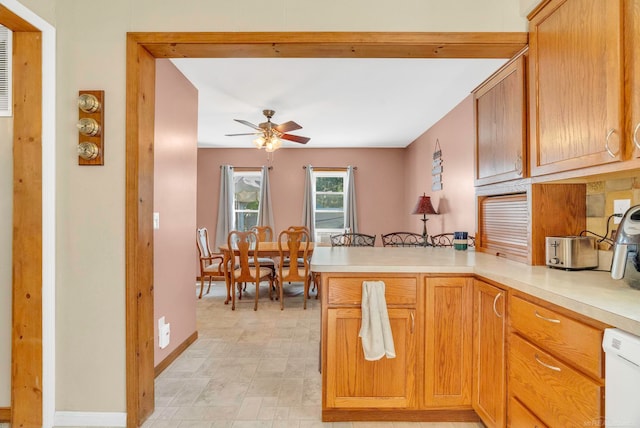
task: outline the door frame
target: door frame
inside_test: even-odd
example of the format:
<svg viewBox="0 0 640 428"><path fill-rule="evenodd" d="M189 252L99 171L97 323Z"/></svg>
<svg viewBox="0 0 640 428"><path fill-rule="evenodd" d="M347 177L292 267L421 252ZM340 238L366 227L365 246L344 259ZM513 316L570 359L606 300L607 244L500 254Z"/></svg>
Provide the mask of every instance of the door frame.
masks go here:
<svg viewBox="0 0 640 428"><path fill-rule="evenodd" d="M0 23L13 32L13 186L12 289L11 386L11 406L6 414L12 426L53 426L55 409L55 28L15 0L1 0L0 5Z"/></svg>
<svg viewBox="0 0 640 428"><path fill-rule="evenodd" d="M503 33L473 33L341 32L249 32L179 33L179 32L127 33L126 64L126 237L126 351L127 427L139 427L154 410L153 265L153 138L154 126L155 58L229 58L233 57L284 58L511 58L529 42L527 32Z"/></svg>

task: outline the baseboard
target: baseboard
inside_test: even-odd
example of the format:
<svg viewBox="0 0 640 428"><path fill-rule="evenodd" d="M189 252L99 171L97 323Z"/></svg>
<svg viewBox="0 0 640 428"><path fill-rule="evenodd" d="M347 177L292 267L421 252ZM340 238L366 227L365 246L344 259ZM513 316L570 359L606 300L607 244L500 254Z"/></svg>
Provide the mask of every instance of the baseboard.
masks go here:
<svg viewBox="0 0 640 428"><path fill-rule="evenodd" d="M9 407L0 407L0 422L10 422L11 420L11 408Z"/></svg>
<svg viewBox="0 0 640 428"><path fill-rule="evenodd" d="M56 411L54 418L54 426L83 427L127 427L127 418L125 412L83 412L61 411Z"/></svg>
<svg viewBox="0 0 640 428"><path fill-rule="evenodd" d="M191 335L177 347L164 359L154 368L155 377L159 376L164 370L186 350L191 344L197 340L198 336L198 332L196 331Z"/></svg>

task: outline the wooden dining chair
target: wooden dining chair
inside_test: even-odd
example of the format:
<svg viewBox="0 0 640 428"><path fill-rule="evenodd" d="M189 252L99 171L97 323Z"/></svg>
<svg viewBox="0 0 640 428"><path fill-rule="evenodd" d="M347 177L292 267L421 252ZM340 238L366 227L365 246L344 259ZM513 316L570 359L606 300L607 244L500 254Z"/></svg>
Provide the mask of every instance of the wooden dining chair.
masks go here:
<svg viewBox="0 0 640 428"><path fill-rule="evenodd" d="M255 284L255 296L254 311L257 310L259 295L259 290L260 282L264 280L269 280L269 296L272 300L273 278L271 269L260 266L258 251L252 251L258 248L260 240L255 232L251 231L244 232L238 231L231 231L227 238L227 244L229 249L235 252L237 249L237 259L238 267L232 270L230 277L232 296L232 310L235 310L236 293L241 301L243 289L241 283L252 282Z"/></svg>
<svg viewBox="0 0 640 428"><path fill-rule="evenodd" d="M274 241L274 236L273 231L271 227L267 225L268 226L254 226L249 229L256 233L260 242L269 242ZM276 264L273 258L269 257L259 257L260 265L271 269L273 278L277 277L276 276Z"/></svg>
<svg viewBox="0 0 640 428"><path fill-rule="evenodd" d="M200 278L200 288L199 299L201 299L203 295L204 285L205 280L208 280L207 295L210 291L212 281L225 281L224 264L224 258L222 254L218 253L212 253L210 248L207 228L203 227L197 229L196 241L199 254Z"/></svg>
<svg viewBox="0 0 640 428"><path fill-rule="evenodd" d="M303 281L303 307L306 309L309 291L310 277L310 262L308 252L310 239L307 231L303 229L294 229L290 228L281 232L278 238L278 245L280 260L285 260L288 251L289 257L289 261L286 267L283 262L279 264L276 283L278 287L281 310L284 310L284 283L298 282Z"/></svg>

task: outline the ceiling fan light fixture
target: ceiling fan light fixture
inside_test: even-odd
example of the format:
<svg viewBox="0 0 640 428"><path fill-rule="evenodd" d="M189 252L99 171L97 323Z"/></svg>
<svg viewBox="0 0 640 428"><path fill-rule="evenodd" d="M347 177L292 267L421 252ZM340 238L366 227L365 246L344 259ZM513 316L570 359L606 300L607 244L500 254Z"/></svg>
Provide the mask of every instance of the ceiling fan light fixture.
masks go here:
<svg viewBox="0 0 640 428"><path fill-rule="evenodd" d="M257 138L253 141L253 142L255 146L259 149L263 148L266 142L264 138L262 136Z"/></svg>

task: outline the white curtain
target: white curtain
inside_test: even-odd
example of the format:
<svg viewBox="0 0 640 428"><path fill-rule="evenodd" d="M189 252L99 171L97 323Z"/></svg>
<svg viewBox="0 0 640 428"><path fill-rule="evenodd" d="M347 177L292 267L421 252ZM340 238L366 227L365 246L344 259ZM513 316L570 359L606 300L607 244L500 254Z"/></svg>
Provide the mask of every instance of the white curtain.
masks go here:
<svg viewBox="0 0 640 428"><path fill-rule="evenodd" d="M306 168L304 193L302 215L302 224L308 228L311 241L315 241L315 217L314 212L313 189L313 167L307 164Z"/></svg>
<svg viewBox="0 0 640 428"><path fill-rule="evenodd" d="M261 184L257 225L262 226L270 226L275 232L275 226L272 203L270 194L269 171L268 167L263 166L261 172Z"/></svg>
<svg viewBox="0 0 640 428"><path fill-rule="evenodd" d="M347 184L346 182L347 196L346 194L347 200L345 209L345 213L346 221L345 228L349 229L353 233L358 233L357 213L356 206L355 177L354 170L354 166L348 166L347 171Z"/></svg>
<svg viewBox="0 0 640 428"><path fill-rule="evenodd" d="M230 231L235 228L234 207L233 208L234 196L234 191L233 168L231 165L222 165L220 174L220 189L218 209L218 216L215 240L215 251L218 251L219 246L227 244L227 237Z"/></svg>

